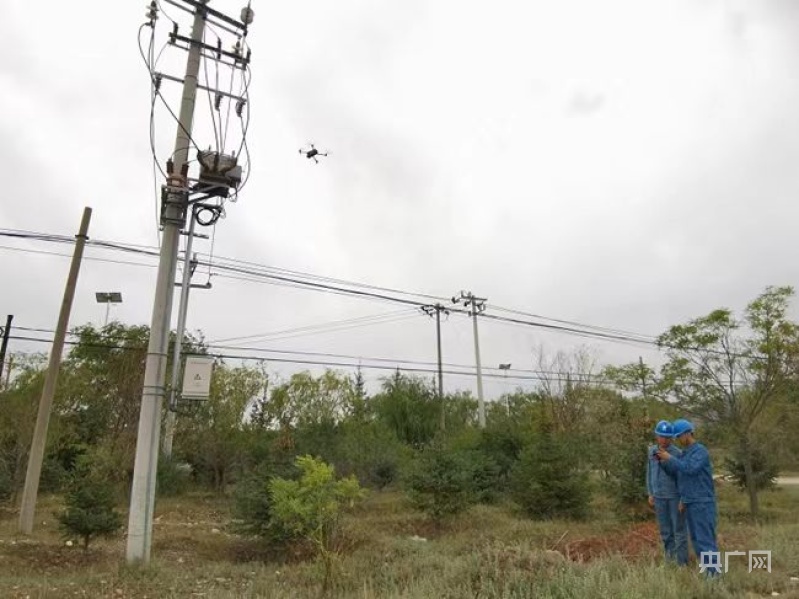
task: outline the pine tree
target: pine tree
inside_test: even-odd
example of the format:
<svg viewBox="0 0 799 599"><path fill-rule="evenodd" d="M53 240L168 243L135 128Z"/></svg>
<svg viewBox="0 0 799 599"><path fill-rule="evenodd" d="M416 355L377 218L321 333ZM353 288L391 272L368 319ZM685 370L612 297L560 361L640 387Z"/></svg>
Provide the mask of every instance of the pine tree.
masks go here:
<svg viewBox="0 0 799 599"><path fill-rule="evenodd" d="M66 509L56 517L65 536L77 536L82 539L84 551L88 549L91 540L99 536L111 536L122 527L122 518L115 508L115 489L110 482L93 473L88 463L84 461L79 463L69 482L66 497Z"/></svg>

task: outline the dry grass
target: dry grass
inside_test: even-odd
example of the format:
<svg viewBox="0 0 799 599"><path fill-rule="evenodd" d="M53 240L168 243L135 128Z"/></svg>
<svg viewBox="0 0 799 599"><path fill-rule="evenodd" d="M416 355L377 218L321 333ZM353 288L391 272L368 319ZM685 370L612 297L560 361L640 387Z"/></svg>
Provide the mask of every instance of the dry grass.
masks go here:
<svg viewBox="0 0 799 599"><path fill-rule="evenodd" d="M772 549L772 574L748 572L742 562L719 582L705 582L694 568L681 570L663 566L652 524L620 524L600 508L592 521L582 523L534 522L517 517L510 505L477 506L441 530L434 529L424 518L410 510L398 493L375 493L345 521L346 537L334 594L340 597L491 597L651 597L655 598L772 596L799 597L799 586L789 578L799 576L799 526L794 515L799 507L799 493L785 491L763 494L766 522L758 527L738 521L738 512L746 508L744 498L731 490L722 490L720 534L723 550ZM16 513L0 509L0 597L107 597L111 598L220 597L317 597L322 569L301 554L277 554L230 532L229 499L196 493L185 497L159 500L156 513L152 566L144 570L124 566L124 539L96 542L86 554L78 546L68 547L58 532L52 514L59 504L55 498L42 499L35 533L30 539L16 536Z"/></svg>

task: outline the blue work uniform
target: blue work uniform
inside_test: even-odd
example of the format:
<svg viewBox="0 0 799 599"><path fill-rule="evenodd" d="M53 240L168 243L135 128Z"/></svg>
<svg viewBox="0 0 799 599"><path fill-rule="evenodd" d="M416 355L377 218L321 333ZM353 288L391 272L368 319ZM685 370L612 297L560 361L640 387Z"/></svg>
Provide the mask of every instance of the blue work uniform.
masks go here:
<svg viewBox="0 0 799 599"><path fill-rule="evenodd" d="M675 562L680 565L686 565L688 561L688 534L685 514L679 511L680 494L678 489L677 478L675 474L664 469L657 457L658 445L649 447L646 476L647 489L649 496L654 497L654 505L660 534L663 542L666 558ZM676 459L683 454L680 449L671 444L667 446L667 451Z"/></svg>
<svg viewBox="0 0 799 599"><path fill-rule="evenodd" d="M680 498L685 508L691 540L697 558L701 560L701 553L718 552L716 536L716 501L712 467L708 450L702 443L696 442L683 450L682 455L662 462L663 466L667 472L676 473ZM712 574L721 572L708 570Z"/></svg>

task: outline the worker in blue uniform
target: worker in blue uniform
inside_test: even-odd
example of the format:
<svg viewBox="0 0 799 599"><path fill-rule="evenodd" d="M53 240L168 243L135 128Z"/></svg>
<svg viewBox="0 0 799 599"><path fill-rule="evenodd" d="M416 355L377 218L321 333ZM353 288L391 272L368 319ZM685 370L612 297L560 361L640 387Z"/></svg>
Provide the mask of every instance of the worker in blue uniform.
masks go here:
<svg viewBox="0 0 799 599"><path fill-rule="evenodd" d="M657 521L667 560L682 565L688 564L688 536L685 513L680 509L680 497L677 484L677 475L664 468L658 455L659 450L664 450L672 456L680 457L683 452L672 443L673 428L670 422L663 420L658 422L654 430L656 444L649 447L646 476L649 505L654 507Z"/></svg>
<svg viewBox="0 0 799 599"><path fill-rule="evenodd" d="M700 561L700 567L713 562L713 566L703 570L706 574L713 575L721 573L721 566L718 562L719 554L716 535L717 510L712 466L708 450L704 445L696 441L693 434L694 428L692 423L681 418L673 423L673 435L684 451L678 458L661 448L657 454L664 469L669 472L676 473L681 502L685 510L692 544L697 557Z"/></svg>

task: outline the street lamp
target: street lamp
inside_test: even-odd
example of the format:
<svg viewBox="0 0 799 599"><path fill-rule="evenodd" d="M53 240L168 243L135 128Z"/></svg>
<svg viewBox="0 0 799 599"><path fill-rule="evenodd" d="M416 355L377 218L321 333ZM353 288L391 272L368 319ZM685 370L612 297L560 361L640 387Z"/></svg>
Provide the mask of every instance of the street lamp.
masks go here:
<svg viewBox="0 0 799 599"><path fill-rule="evenodd" d="M103 326L107 326L110 308L112 303L122 303L122 296L120 292L97 292L95 294L97 303L105 303L107 307L106 308L105 322Z"/></svg>

